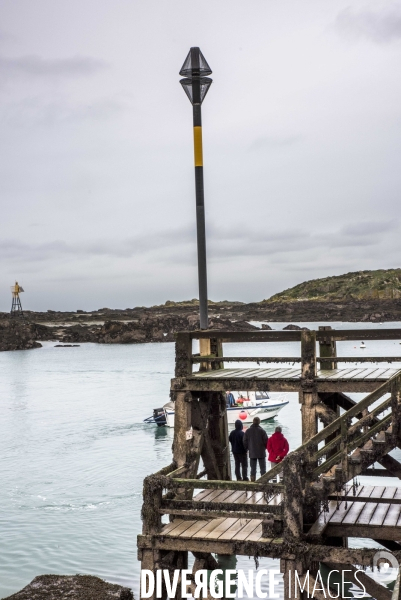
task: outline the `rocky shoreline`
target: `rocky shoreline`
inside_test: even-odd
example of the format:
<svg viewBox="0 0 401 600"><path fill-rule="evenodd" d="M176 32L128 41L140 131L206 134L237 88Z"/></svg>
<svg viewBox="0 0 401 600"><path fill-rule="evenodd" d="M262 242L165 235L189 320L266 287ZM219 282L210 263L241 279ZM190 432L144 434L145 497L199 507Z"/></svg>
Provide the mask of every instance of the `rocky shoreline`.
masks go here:
<svg viewBox="0 0 401 600"><path fill-rule="evenodd" d="M2 600L60 600L63 598L67 598L71 600L135 600L132 591L125 587L108 583L97 577L86 575L65 576L51 575L42 575L37 577L28 585L22 590Z"/></svg>
<svg viewBox="0 0 401 600"><path fill-rule="evenodd" d="M169 302L164 305L152 307L140 307L122 310L105 308L90 312L79 310L75 312L59 312L55 311L39 312L25 311L25 319L10 318L9 313L0 313L0 351L37 348L41 346L40 341L53 341L59 344L78 344L87 342L109 344L153 343L173 342L176 331L195 330L199 328L198 305L194 302L178 303ZM351 300L342 302L301 301L293 302L265 302L247 304L236 302L211 303L209 309L210 329L237 331L244 331L257 329L249 322L309 322L313 321L376 322L401 321L401 300ZM262 325L262 329L268 329L267 325Z"/></svg>

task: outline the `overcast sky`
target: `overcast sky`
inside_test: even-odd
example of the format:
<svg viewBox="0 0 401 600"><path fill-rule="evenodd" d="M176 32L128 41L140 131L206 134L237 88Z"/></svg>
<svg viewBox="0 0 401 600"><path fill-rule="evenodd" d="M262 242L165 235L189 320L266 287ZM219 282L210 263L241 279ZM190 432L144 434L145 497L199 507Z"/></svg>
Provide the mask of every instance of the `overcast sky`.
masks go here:
<svg viewBox="0 0 401 600"><path fill-rule="evenodd" d="M210 299L257 301L305 280L357 270L400 267L401 133L401 3L387 1L251 0L0 0L0 89L1 123L0 148L0 310L10 310L10 286L16 278L25 289L22 306L36 310L65 310L130 307L198 297L196 261L195 212L191 106L179 83L179 71L191 45L199 45L213 71L213 83L203 105L205 188Z"/></svg>

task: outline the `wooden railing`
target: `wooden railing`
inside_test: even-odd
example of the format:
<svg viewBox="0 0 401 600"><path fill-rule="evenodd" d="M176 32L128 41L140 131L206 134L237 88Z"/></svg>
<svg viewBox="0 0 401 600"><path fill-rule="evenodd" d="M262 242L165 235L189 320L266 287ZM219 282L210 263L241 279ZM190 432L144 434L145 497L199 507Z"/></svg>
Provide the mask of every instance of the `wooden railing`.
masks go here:
<svg viewBox="0 0 401 600"><path fill-rule="evenodd" d="M178 477L185 474L186 467L176 469L172 466L146 478L144 484L144 508L147 516L144 520L145 529L149 529L148 533L161 531L162 525L161 519L163 515L179 518L208 519L222 517L227 518L231 517L240 518L268 520L271 527L278 532L282 517L282 504L268 504L269 500L280 494L283 499L285 492L285 485L276 483L270 484L263 482L246 482L211 480L189 479ZM240 497L234 502L226 502L194 500L191 495L195 489L200 490L215 490L220 492L224 490L255 493L261 491L264 495L266 503L262 504L248 504L244 501L249 500L249 496Z"/></svg>
<svg viewBox="0 0 401 600"><path fill-rule="evenodd" d="M334 330L327 327L314 331L299 330L281 331L265 331L233 332L217 330L181 332L176 335L176 377L186 377L191 376L194 364L200 364L201 370L220 369L224 367L224 363L241 362L267 363L278 364L301 363L301 370L305 364L312 365L312 370L316 373L316 365L320 363L321 369L331 369L339 363L382 363L401 362L401 357L345 356L336 356L335 341L380 340L401 340L401 329L372 329ZM252 343L301 342L301 356L224 356L222 344L235 343ZM192 354L192 343L193 339L198 339L201 345L200 354ZM316 344L319 344L320 356L316 356Z"/></svg>

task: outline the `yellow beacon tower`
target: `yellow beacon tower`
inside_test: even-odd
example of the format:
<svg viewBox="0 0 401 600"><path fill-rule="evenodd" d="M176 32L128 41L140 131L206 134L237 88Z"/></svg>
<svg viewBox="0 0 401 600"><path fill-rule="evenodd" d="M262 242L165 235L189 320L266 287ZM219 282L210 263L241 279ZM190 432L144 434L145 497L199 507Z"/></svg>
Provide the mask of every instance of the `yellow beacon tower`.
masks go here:
<svg viewBox="0 0 401 600"><path fill-rule="evenodd" d="M15 285L11 286L12 299L11 316L23 317L23 314L21 302L19 294L25 290L19 285L17 281L16 280Z"/></svg>

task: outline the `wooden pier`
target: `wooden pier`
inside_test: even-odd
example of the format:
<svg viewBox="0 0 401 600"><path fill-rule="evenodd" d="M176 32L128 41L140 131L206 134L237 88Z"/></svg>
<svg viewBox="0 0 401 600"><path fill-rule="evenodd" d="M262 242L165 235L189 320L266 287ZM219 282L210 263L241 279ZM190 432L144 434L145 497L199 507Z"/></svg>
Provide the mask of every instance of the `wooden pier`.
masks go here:
<svg viewBox="0 0 401 600"><path fill-rule="evenodd" d="M353 574L359 566L371 566L376 550L370 548L350 549L347 542L350 537L369 538L377 541L401 562L401 488L395 485L401 476L401 464L388 453L401 445L401 369L389 367L393 361L401 362L401 357L338 357L336 341L401 340L401 329L342 330L320 327L318 331L266 331L243 333L216 331L181 332L177 335L175 376L171 383L171 395L175 402L175 425L172 463L144 480L143 531L138 537L138 556L143 569L183 569L188 565L188 551L195 556L193 571L218 568L213 554L279 558L284 580L285 598L296 597L288 575L295 570L301 577L308 572L312 588L320 565L324 564L331 570L349 570L348 579L359 585ZM285 460L254 482L231 481L225 390L298 392L302 424L302 445L288 454ZM223 349L233 343L264 342L272 356L223 356ZM397 596L362 572L357 575L370 595L377 600L394 600ZM298 342L299 356L275 356L273 343ZM362 485L359 478L365 474L375 478L375 485ZM232 362L255 363L254 368L229 368ZM394 485L389 488L380 484L382 476L393 477ZM368 394L357 403L346 394L356 392ZM192 339L200 340L200 355L193 355ZM324 598L323 592L316 592L314 598Z"/></svg>

